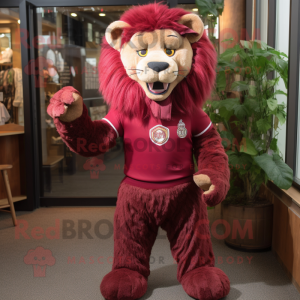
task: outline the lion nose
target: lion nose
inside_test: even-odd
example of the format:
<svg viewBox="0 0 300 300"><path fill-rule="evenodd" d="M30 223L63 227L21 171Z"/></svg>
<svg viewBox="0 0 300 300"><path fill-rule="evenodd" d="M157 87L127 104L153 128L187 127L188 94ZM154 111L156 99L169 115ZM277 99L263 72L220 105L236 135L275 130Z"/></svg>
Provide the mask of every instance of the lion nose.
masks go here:
<svg viewBox="0 0 300 300"><path fill-rule="evenodd" d="M169 66L169 64L165 62L149 62L148 65L148 67L157 72L163 71L164 70L168 68Z"/></svg>

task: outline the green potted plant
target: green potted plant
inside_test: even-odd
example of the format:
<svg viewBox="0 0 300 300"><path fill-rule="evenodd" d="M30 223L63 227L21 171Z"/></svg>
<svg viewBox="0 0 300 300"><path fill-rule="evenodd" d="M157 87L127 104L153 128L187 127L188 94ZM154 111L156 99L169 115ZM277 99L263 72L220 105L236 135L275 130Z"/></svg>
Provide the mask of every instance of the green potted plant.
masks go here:
<svg viewBox="0 0 300 300"><path fill-rule="evenodd" d="M232 229L232 234L225 235L225 242L229 245L240 248L249 249L262 249L271 247L272 225L272 204L266 200L259 197L259 190L262 184L266 184L269 180L282 189L287 189L291 186L293 179L293 173L289 166L284 163L277 145L278 127L286 122L285 104L279 104L276 98L279 94L287 95L285 92L275 88L281 77L287 88L288 74L288 59L286 55L259 41L241 41L235 47L228 49L219 56L215 94L219 101L207 101L206 110L213 123L217 123L224 147L228 156L231 170L231 187L226 199L222 204L222 218ZM271 71L274 75L273 79L267 78ZM238 229L241 234L235 234Z"/></svg>

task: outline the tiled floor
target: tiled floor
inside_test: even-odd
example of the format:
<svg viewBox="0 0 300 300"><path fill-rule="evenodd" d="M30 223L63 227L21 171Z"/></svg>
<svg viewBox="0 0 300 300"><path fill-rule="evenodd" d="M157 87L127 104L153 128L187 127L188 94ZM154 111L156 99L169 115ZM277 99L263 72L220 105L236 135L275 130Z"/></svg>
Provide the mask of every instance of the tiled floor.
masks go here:
<svg viewBox="0 0 300 300"><path fill-rule="evenodd" d="M18 221L23 225L24 234L20 233L14 228L9 214L0 213L0 299L45 300L85 300L103 299L99 289L99 285L104 275L111 271L111 261L113 254L113 247L112 224L114 208L86 207L52 207L38 209L33 212L17 212ZM291 283L280 265L271 251L258 253L242 252L228 248L223 241L212 237L214 251L216 258L216 266L220 268L229 276L231 283L231 290L226 300L240 299L245 300L279 300L286 299L293 300L300 299L300 295L296 289ZM149 278L147 294L141 299L162 300L187 300L191 299L185 292L176 279L176 266L173 262L168 241L164 232L160 231L151 255L151 274ZM46 256L52 255L54 264L46 266L45 277L37 277L42 273L25 259L29 250L33 250L40 246L50 250ZM85 236L79 238L78 224L80 220L91 226L89 239ZM209 216L211 223L219 217L219 209L209 210ZM47 228L57 226L57 238L52 239ZM102 236L98 237L94 229L95 225L99 221L103 223L100 228ZM72 231L66 229L67 225L74 226ZM50 234L54 235L53 230Z"/></svg>

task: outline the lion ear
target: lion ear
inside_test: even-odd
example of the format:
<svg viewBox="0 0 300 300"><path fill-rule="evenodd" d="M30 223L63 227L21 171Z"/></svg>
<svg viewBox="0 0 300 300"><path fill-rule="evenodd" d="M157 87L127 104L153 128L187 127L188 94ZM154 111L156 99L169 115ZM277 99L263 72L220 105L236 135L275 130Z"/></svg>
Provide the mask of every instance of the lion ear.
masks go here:
<svg viewBox="0 0 300 300"><path fill-rule="evenodd" d="M197 42L202 37L204 30L204 25L201 19L198 15L194 14L185 14L179 19L178 23L184 25L195 32L196 33L187 33L186 36L190 42L191 43Z"/></svg>
<svg viewBox="0 0 300 300"><path fill-rule="evenodd" d="M110 46L117 50L120 50L121 44L121 36L124 28L129 27L131 26L127 23L123 21L115 21L108 26L106 30L105 35L106 40Z"/></svg>

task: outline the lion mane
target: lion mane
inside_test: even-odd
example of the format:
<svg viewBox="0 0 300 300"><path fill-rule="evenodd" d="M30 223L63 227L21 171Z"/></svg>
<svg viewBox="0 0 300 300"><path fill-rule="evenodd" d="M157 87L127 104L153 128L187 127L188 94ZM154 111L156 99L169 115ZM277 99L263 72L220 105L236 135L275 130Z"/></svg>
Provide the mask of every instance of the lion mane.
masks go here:
<svg viewBox="0 0 300 300"><path fill-rule="evenodd" d="M112 108L127 116L132 117L147 118L151 113L150 104L152 100L148 98L139 83L131 79L127 74L120 57L120 53L109 45L104 37L102 41L100 58L99 63L99 73L100 91L108 105ZM191 44L193 51L193 60L191 69L188 75L180 82L177 85L169 96L172 102L172 109L175 109L181 113L190 115L196 107L202 107L205 101L210 94L215 81L216 53L214 48L204 31L203 35L199 41ZM125 28L122 34L122 44L127 43L135 32L151 32L158 29L171 29L176 31L182 36L191 31L187 27L176 22L188 12L180 8L174 8L170 9L165 5L158 3L145 6L137 6L130 9L123 14L120 20L128 23L131 27Z"/></svg>

